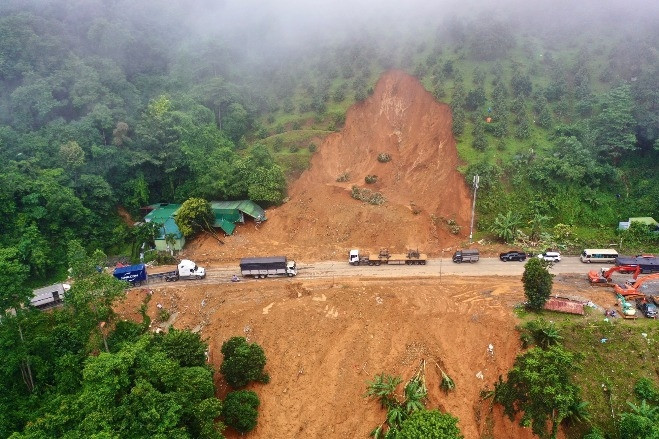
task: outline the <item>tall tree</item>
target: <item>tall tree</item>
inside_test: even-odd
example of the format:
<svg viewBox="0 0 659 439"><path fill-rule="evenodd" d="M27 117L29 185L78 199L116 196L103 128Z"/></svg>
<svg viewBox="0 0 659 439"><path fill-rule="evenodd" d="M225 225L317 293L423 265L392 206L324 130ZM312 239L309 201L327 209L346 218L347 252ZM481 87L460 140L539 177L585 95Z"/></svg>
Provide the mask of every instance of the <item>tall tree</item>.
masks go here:
<svg viewBox="0 0 659 439"><path fill-rule="evenodd" d="M512 369L508 372L507 381L500 381L495 392L495 401L503 405L506 413L512 420L518 412L523 412L520 423L524 426L531 426L533 433L542 438L555 438L560 424L571 412L572 408L580 402L579 388L572 383L571 378L578 367L577 359L574 354L567 351L560 345L554 345L545 350L535 347L531 349L522 355L518 356Z"/></svg>
<svg viewBox="0 0 659 439"><path fill-rule="evenodd" d="M590 127L593 133L593 144L596 150L616 163L626 154L636 150L635 123L632 114L633 104L629 86L623 85L611 90L604 96L600 113L592 119Z"/></svg>
<svg viewBox="0 0 659 439"><path fill-rule="evenodd" d="M552 276L548 271L543 260L536 258L531 258L526 264L522 279L526 296L528 301L528 307L532 310L537 311L541 310L549 297L551 293L553 281Z"/></svg>

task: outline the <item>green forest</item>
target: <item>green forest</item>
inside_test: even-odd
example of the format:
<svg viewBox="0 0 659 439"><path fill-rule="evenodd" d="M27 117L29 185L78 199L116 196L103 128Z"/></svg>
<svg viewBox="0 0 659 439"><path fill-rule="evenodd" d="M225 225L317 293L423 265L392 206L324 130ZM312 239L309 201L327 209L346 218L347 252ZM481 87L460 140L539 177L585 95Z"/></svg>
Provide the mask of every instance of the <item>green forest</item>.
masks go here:
<svg viewBox="0 0 659 439"><path fill-rule="evenodd" d="M625 252L659 251L659 233L637 224L624 233L617 231L618 222L632 217L659 216L659 31L656 8L610 3L589 10L589 1L560 11L544 4L503 4L397 17L373 13L369 19L341 22L342 14L292 29L292 23L306 19L277 5L248 3L255 8L236 19L214 2L97 0L6 0L0 3L0 212L0 348L4 358L0 371L0 437L219 437L220 430L212 421L222 411L213 398L211 373L201 361L176 358L170 344L182 343L187 350L203 351L202 340L147 335L140 324L120 326L108 335L98 326L113 319L110 305L124 286L96 276L93 268L112 256L134 257L144 231L125 224L118 212L119 206L139 219L141 207L158 202L181 203L193 197L209 200L251 199L265 207L279 205L286 199L286 183L300 175L319 146L310 140L342 129L348 107L369 97L382 72L398 68L416 77L436 99L452 107L453 129L467 185L479 174L477 236L518 244L606 247L613 243ZM23 307L34 287L72 275L77 281L69 303L62 311L44 314ZM121 415L102 420L94 409L108 404L131 383L140 389L115 410L125 414L148 400L161 423L144 430ZM203 393L175 387L172 376L199 381ZM108 382L107 371L114 370L116 382Z"/></svg>

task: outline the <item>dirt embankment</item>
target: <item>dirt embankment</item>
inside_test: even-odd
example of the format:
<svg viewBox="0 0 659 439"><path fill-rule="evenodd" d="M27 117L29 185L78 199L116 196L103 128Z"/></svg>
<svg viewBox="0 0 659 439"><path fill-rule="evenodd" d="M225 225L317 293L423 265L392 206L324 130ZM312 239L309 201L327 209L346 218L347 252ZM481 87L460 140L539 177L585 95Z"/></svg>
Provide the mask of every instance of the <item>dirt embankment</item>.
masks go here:
<svg viewBox="0 0 659 439"><path fill-rule="evenodd" d="M339 280L287 279L214 284L180 283L155 287L148 312L155 320L158 304L172 312L171 325L200 331L210 346L210 362L219 370L222 342L233 336L245 336L264 347L268 360L267 369L272 379L269 384L253 386L262 401L257 428L249 435L254 438L364 438L386 418L377 402L364 399L367 382L380 372L410 378L422 358L428 362L426 380L430 392L427 407L443 409L455 415L466 438L532 438L531 432L507 420L498 409L490 410L489 402L482 403L478 393L511 367L520 348L512 306L524 299L519 278L445 278L412 280L343 278ZM395 70L382 76L372 96L349 110L344 129L324 139L309 168L289 187L290 200L282 206L267 211L268 221L258 226L248 221L221 245L209 237L190 241L182 255L206 266L235 265L240 257L284 254L304 264L322 260L345 260L351 247L372 251L384 246L397 253L413 247L436 257L442 249L464 242L469 226L470 192L457 168L458 157L451 131L450 107L436 102L415 78ZM353 184L381 192L388 201L376 207L351 198ZM117 309L122 316L139 319L138 308L147 291L134 289ZM440 390L439 364L456 382L456 391L444 395ZM463 231L457 236L450 233L445 225L433 225L432 217L454 219ZM218 373L219 398L229 390ZM387 164L377 161L381 152L392 156ZM366 185L364 177L377 174L377 183ZM239 438L238 433L226 431L227 438ZM346 181L336 182L341 174L349 175Z"/></svg>
<svg viewBox="0 0 659 439"><path fill-rule="evenodd" d="M416 79L400 71L387 72L379 81L372 96L348 110L344 129L325 138L312 160L311 165L289 188L289 201L279 207L267 210L268 220L257 228L252 222L237 228L235 236L227 237L223 246L210 239L201 239L188 245L187 252L194 254L202 262L235 261L237 257L282 254L304 261L343 259L350 248L375 249L386 246L396 253L412 248L431 254L462 241L468 234L470 215L470 192L457 168L458 156L451 130L451 112L447 105L436 102ZM382 193L387 201L381 206L370 205L350 197L353 185ZM450 233L445 223L433 224L432 217L455 220L462 230L457 236ZM382 164L377 158L382 153L390 155L391 161ZM376 184L365 184L366 175L377 175ZM347 181L337 182L337 177L348 174Z"/></svg>
<svg viewBox="0 0 659 439"><path fill-rule="evenodd" d="M250 386L260 397L258 426L249 436L255 438L368 438L371 430L384 421L386 415L377 402L363 398L368 382L381 373L400 376L406 381L415 373L421 359L427 360L426 381L430 393L426 407L446 411L459 418L459 425L466 438L532 438L531 433L503 416L498 408L491 411L490 400L482 401L479 393L510 368L519 350L519 337L516 332L513 305L524 299L520 280L508 278L444 278L441 282L434 280L396 282L391 280L339 280L303 281L280 279L212 285L179 282L154 288L147 313L156 321L159 303L173 314L173 327L198 330L209 343L211 364L218 370L222 360L220 349L223 342L233 336L244 336L263 347L268 359L266 368L271 377L271 383ZM139 319L137 309L148 291L136 289L129 292L127 300L117 308L121 316ZM438 365L456 382L455 391L446 394L440 390L441 373ZM220 398L229 390L220 375L215 374ZM228 429L226 438L242 437Z"/></svg>

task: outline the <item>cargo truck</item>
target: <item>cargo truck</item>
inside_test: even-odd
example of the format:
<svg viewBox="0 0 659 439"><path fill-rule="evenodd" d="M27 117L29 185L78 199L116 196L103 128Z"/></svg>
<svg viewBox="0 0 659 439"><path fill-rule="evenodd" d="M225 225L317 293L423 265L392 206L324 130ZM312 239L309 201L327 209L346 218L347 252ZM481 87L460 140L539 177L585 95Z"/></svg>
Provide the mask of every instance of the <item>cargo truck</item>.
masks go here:
<svg viewBox="0 0 659 439"><path fill-rule="evenodd" d="M199 266L194 262L190 260L184 259L177 264L177 269L172 271L152 274L147 274L147 269L145 264L139 264L128 266L115 268L113 275L117 279L129 282L133 286L137 286L148 281L150 279L163 279L168 282L175 281L182 279L200 279L204 278L206 274L204 268Z"/></svg>
<svg viewBox="0 0 659 439"><path fill-rule="evenodd" d="M655 257L654 255L639 255L634 257L624 256L620 256L615 259L615 266L629 266L634 267L638 266L643 274L659 272L659 257Z"/></svg>
<svg viewBox="0 0 659 439"><path fill-rule="evenodd" d="M471 263L477 262L479 259L479 251L476 249L465 249L463 250L457 250L453 255L452 259L454 263L470 262Z"/></svg>
<svg viewBox="0 0 659 439"><path fill-rule="evenodd" d="M287 276L292 277L297 275L296 261L288 260L286 256L275 256L273 257L262 257L244 258L240 260L240 267L242 276L246 277L263 278L268 277Z"/></svg>
<svg viewBox="0 0 659 439"><path fill-rule="evenodd" d="M184 259L178 265L176 271L168 272L162 275L167 282L176 281L180 279L201 279L205 277L206 273L204 267L198 267L196 263L190 260Z"/></svg>
<svg viewBox="0 0 659 439"><path fill-rule="evenodd" d="M378 254L362 254L356 249L352 249L349 254L349 264L357 266L360 265L374 265L378 266L382 264L395 265L425 265L427 262L427 254L420 254L418 250L410 250L405 254L390 254L388 249L381 249Z"/></svg>
<svg viewBox="0 0 659 439"><path fill-rule="evenodd" d="M141 285L142 283L147 281L148 275L147 277L146 265L142 263L139 264L121 267L117 267L113 272L113 276L118 279L124 281L129 282L133 286Z"/></svg>

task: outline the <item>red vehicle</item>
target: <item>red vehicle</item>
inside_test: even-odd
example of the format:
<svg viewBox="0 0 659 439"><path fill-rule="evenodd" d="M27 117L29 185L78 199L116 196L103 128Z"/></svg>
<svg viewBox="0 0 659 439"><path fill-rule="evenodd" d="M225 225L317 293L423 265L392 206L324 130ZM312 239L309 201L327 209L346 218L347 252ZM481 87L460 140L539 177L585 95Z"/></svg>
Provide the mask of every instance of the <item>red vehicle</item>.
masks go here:
<svg viewBox="0 0 659 439"><path fill-rule="evenodd" d="M612 279L611 277L614 272L629 273L629 272L633 273L632 277L635 281L641 272L641 268L638 266L614 266L606 270L603 267L599 273L596 269L589 271L588 276L591 285L602 286L609 286L613 287Z"/></svg>

